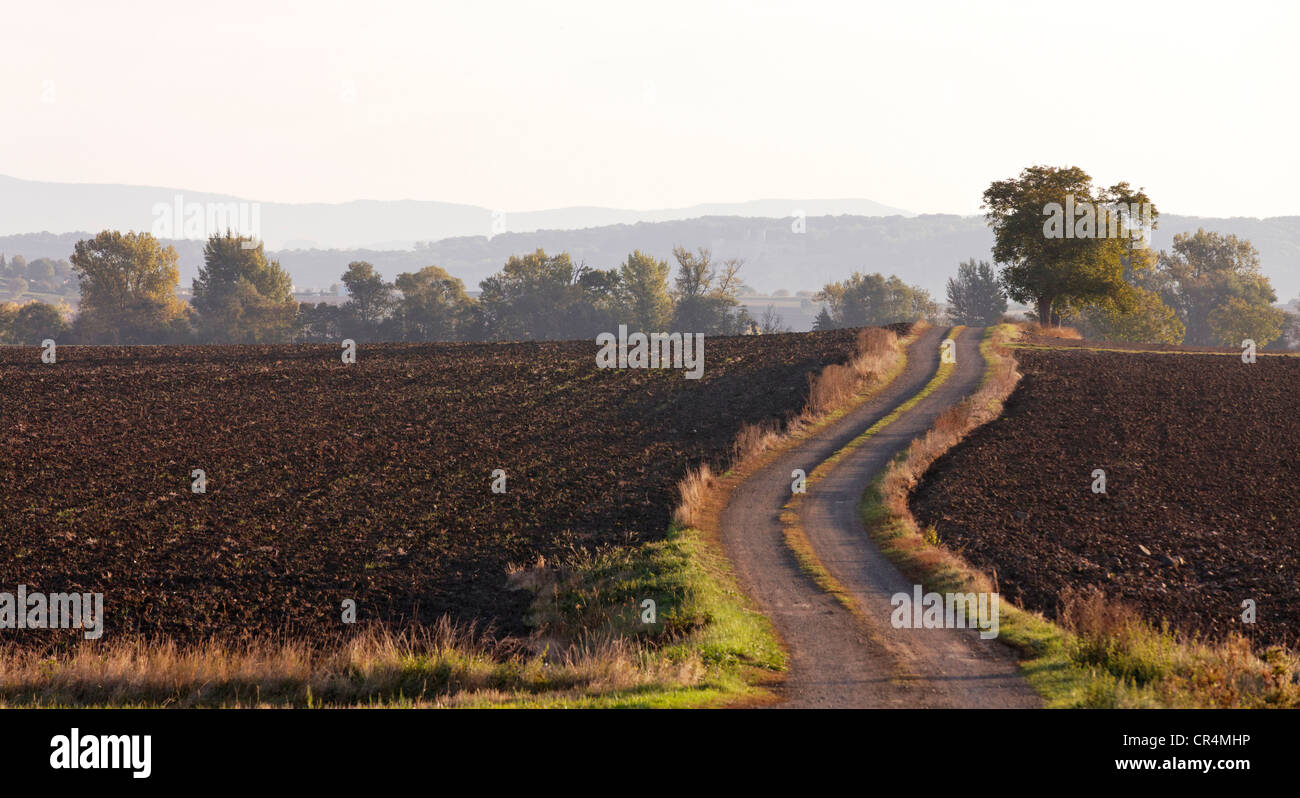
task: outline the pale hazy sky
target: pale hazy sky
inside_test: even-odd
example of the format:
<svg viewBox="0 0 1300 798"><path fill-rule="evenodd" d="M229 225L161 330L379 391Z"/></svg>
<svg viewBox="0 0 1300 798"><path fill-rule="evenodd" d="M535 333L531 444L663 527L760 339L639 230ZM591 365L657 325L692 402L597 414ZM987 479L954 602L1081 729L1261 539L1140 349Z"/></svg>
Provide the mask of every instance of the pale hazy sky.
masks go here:
<svg viewBox="0 0 1300 798"><path fill-rule="evenodd" d="M577 205L653 208L749 199L863 197L920 212L976 213L984 187L1033 163L1082 166L1103 184L1122 179L1142 185L1165 212L1223 216L1300 214L1294 186L1300 183L1300 4L1292 2L888 3L840 2L414 2L20 2L4 0L0 47L0 174L38 180L143 184L227 193L254 200L335 202L358 198L443 200L517 211Z"/></svg>

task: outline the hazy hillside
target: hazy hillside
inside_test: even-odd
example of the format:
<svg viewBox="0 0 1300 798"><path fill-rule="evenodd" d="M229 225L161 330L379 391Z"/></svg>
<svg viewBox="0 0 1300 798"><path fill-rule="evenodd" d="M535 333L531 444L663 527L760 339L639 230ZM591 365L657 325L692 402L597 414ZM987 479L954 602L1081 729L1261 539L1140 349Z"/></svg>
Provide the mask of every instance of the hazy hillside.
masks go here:
<svg viewBox="0 0 1300 798"><path fill-rule="evenodd" d="M480 280L498 270L510 255L543 248L549 252L568 251L575 259L595 268L616 267L631 250L638 248L669 259L673 245L709 246L717 258L744 257L743 281L760 292L814 290L855 270L894 273L942 298L946 280L962 258L990 258L991 236L980 216L924 215L915 217L809 216L804 233L792 232L791 219L719 217L610 226L581 230L558 230L449 238L416 250L280 250L274 252L301 288L324 288L336 282L350 260L368 260L389 277L430 264L441 265L474 289ZM1218 219L1162 215L1154 244L1167 249L1174 234L1202 227L1246 237L1260 250L1263 265L1284 303L1300 295L1300 217ZM34 234L0 237L0 252L35 257L67 258L82 232L62 235ZM181 255L183 285L188 285L201 261L202 241L171 241Z"/></svg>
<svg viewBox="0 0 1300 798"><path fill-rule="evenodd" d="M196 203L246 203L250 222L256 204L260 236L271 249L329 249L362 248L390 250L409 249L417 243L459 236L488 236L508 232L528 232L547 229L578 229L601 226L688 219L711 215L755 217L779 217L795 215L912 215L905 211L865 199L821 200L767 199L741 203L715 203L675 209L633 210L593 207L574 207L525 212L498 212L490 208L442 202L361 200L335 204L285 204L171 188L118 185L47 183L0 176L0 237L36 231L65 232L108 229L151 231L156 217L155 206Z"/></svg>

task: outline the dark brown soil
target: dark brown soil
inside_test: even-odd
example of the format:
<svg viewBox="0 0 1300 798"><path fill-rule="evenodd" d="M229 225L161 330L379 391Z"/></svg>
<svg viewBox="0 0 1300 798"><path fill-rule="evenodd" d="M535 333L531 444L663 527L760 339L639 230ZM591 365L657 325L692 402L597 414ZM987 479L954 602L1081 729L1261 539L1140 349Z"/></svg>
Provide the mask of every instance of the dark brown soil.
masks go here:
<svg viewBox="0 0 1300 798"><path fill-rule="evenodd" d="M1055 613L1062 590L1097 588L1134 606L1155 622L1166 620L1176 629L1217 638L1239 631L1261 643L1296 644L1300 629L1300 358L1262 358L1251 366L1232 356L1020 351L1016 353L1025 377L1000 419L979 430L935 464L911 500L919 521L935 527L941 540L985 570L995 570L1003 593L1033 609ZM1259 621L1253 626L1242 623L1242 601L1256 601ZM1092 492L1093 469L1105 469L1108 491L1102 496Z"/></svg>
<svg viewBox="0 0 1300 798"><path fill-rule="evenodd" d="M60 348L56 365L41 364L37 348L0 349L0 590L104 592L108 632L137 631L186 640L216 636L244 638L279 630L314 638L340 631L341 601L356 599L361 621L433 620L444 613L507 633L521 630L528 594L506 588L506 565L554 558L573 548L651 539L666 532L678 478L699 460L724 460L741 423L783 419L803 407L809 372L847 356L855 331L707 339L703 380L687 380L681 370L597 369L593 342L467 345L361 345L356 365L344 366L337 346ZM41 644L48 632L2 632L5 638ZM190 472L206 470L207 494L192 494ZM492 471L507 472L507 494L491 492Z"/></svg>

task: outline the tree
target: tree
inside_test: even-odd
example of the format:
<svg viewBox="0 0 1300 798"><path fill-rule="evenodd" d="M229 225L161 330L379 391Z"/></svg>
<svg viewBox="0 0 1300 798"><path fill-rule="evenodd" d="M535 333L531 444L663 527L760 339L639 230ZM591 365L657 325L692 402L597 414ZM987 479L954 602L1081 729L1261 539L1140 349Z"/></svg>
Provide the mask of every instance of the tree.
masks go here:
<svg viewBox="0 0 1300 798"><path fill-rule="evenodd" d="M1001 281L1011 299L1034 304L1041 325L1054 326L1060 306L1086 304L1115 298L1124 292L1123 270L1134 250L1146 243L1136 238L1155 225L1158 212L1143 191L1122 182L1105 189L1094 189L1090 175L1077 167L1060 168L1033 166L1022 171L1019 177L992 183L983 196L986 219L995 234L994 260L1003 266Z"/></svg>
<svg viewBox="0 0 1300 798"><path fill-rule="evenodd" d="M341 279L350 297L343 307L344 321L344 333L359 340L375 340L383 335L385 323L389 318L394 305L392 284L386 283L370 262L354 261L349 264Z"/></svg>
<svg viewBox="0 0 1300 798"><path fill-rule="evenodd" d="M971 259L959 264L957 278L949 278L947 285L948 315L953 323L976 326L992 326L1000 321L1008 306L1007 298L999 284L995 270L988 262Z"/></svg>
<svg viewBox="0 0 1300 798"><path fill-rule="evenodd" d="M12 322L19 308L19 304L12 302L0 302L0 345L5 344L11 344L15 343L12 336Z"/></svg>
<svg viewBox="0 0 1300 798"><path fill-rule="evenodd" d="M647 332L664 330L671 322L673 307L667 282L670 271L668 263L637 250L629 255L620 268L620 274L622 291L620 316L631 330Z"/></svg>
<svg viewBox="0 0 1300 798"><path fill-rule="evenodd" d="M1155 287L1177 312L1187 328L1187 344L1206 346L1222 343L1228 329L1237 329L1248 319L1259 324L1261 337L1253 337L1261 346L1280 319L1272 305L1277 298L1268 278L1261 274L1258 253L1250 241L1200 229L1194 234L1178 234L1174 238L1171 252L1160 252L1158 282ZM1212 320L1217 310L1219 325L1217 329ZM1240 337L1230 345L1240 345ZM1228 307L1233 299L1239 300Z"/></svg>
<svg viewBox="0 0 1300 798"><path fill-rule="evenodd" d="M194 306L197 312L200 337L204 341L226 343L272 343L289 341L293 337L297 304L293 297L291 279L278 262L267 260L261 241L252 247L253 239L228 232L223 236L210 236L204 250L204 263L192 284Z"/></svg>
<svg viewBox="0 0 1300 798"><path fill-rule="evenodd" d="M784 333L791 331L789 327L785 326L783 318L776 310L775 305L769 304L766 307L760 318L758 325L759 329L762 334Z"/></svg>
<svg viewBox="0 0 1300 798"><path fill-rule="evenodd" d="M33 301L18 308L9 322L9 337L14 344L37 346L47 339L59 340L67 331L67 326L63 315L58 308L49 304Z"/></svg>
<svg viewBox="0 0 1300 798"><path fill-rule="evenodd" d="M188 307L174 295L178 280L177 253L171 246L163 248L151 234L105 230L92 239L78 241L70 261L80 281L81 298L78 325L82 338L90 342L121 344L162 343L183 340L189 326Z"/></svg>
<svg viewBox="0 0 1300 798"><path fill-rule="evenodd" d="M922 289L906 285L900 278L891 275L888 279L878 273L867 275L855 272L846 281L829 283L814 298L826 302L834 327L865 327L930 318L937 315L938 309L928 293Z"/></svg>
<svg viewBox="0 0 1300 798"><path fill-rule="evenodd" d="M1300 348L1300 315L1284 311L1284 319L1282 324L1283 334L1268 348L1290 350Z"/></svg>
<svg viewBox="0 0 1300 798"><path fill-rule="evenodd" d="M815 319L813 329L819 331L830 330L835 328L835 323L826 306L822 306Z"/></svg>
<svg viewBox="0 0 1300 798"><path fill-rule="evenodd" d="M743 333L750 325L748 314L739 304L736 294L739 284L737 275L744 262L738 259L729 259L714 267L709 249L700 248L694 253L678 245L672 252L679 266L672 294L675 304L672 326L674 331L693 333L735 335Z"/></svg>
<svg viewBox="0 0 1300 798"><path fill-rule="evenodd" d="M337 343L346 337L344 330L345 315L342 307L323 302L316 305L305 303L299 304L296 322L299 340L309 342L330 342Z"/></svg>
<svg viewBox="0 0 1300 798"><path fill-rule="evenodd" d="M567 253L550 256L540 249L531 254L511 257L500 272L480 282L481 293L476 308L480 333L483 337L510 340L548 340L571 338L590 338L611 328L619 314L623 288L619 270L594 270L582 265L575 267Z"/></svg>
<svg viewBox="0 0 1300 798"><path fill-rule="evenodd" d="M612 329L619 323L625 297L620 269L600 270L580 265L575 272L575 278L569 293L569 303L565 311L568 320L564 337L571 338L589 338Z"/></svg>
<svg viewBox="0 0 1300 798"><path fill-rule="evenodd" d="M1215 308L1209 315L1209 324L1213 343L1234 347L1241 346L1244 340L1253 340L1261 348L1282 337L1286 318L1285 312L1268 304L1249 301L1241 296L1233 296Z"/></svg>
<svg viewBox="0 0 1300 798"><path fill-rule="evenodd" d="M56 262L48 258L39 258L27 263L26 277L30 283L51 287L56 275Z"/></svg>
<svg viewBox="0 0 1300 798"><path fill-rule="evenodd" d="M466 292L463 282L436 266L428 266L416 272L399 274L394 285L403 295L396 305L403 340L432 341L445 341L462 340L473 302Z"/></svg>
<svg viewBox="0 0 1300 798"><path fill-rule="evenodd" d="M576 269L567 253L550 256L539 249L530 254L510 257L501 271L481 282L479 303L486 335L497 340L564 339L567 325L561 311L568 305Z"/></svg>
<svg viewBox="0 0 1300 798"><path fill-rule="evenodd" d="M1185 327L1174 310L1164 303L1156 292L1135 286L1131 290L1133 294L1124 301L1106 300L1088 307L1077 314L1077 321L1071 321L1088 339L1151 344L1182 344L1185 336Z"/></svg>

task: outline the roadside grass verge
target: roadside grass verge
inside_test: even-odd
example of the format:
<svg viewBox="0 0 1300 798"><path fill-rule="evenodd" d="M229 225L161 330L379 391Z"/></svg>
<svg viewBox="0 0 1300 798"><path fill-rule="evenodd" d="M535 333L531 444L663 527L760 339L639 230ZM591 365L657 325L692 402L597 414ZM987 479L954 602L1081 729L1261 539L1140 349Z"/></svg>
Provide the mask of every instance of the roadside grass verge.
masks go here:
<svg viewBox="0 0 1300 798"><path fill-rule="evenodd" d="M1019 322L1016 326L1026 333L1046 338L1053 338L1061 340L1083 340L1083 335L1075 328L1062 325L1045 327L1036 321Z"/></svg>
<svg viewBox="0 0 1300 798"><path fill-rule="evenodd" d="M561 561L512 569L511 586L533 592L530 620L537 630L531 637L502 639L443 620L433 626L392 629L372 624L332 643L310 645L293 639L234 642L218 640L181 647L170 641L138 638L73 642L44 653L0 644L0 706L237 707L692 707L768 701L771 693L762 686L785 668L785 656L772 626L740 590L717 541L717 518L730 490L768 456L837 418L846 408L871 396L901 372L904 347L925 325L917 325L906 339L886 330L863 330L850 360L811 377L806 407L783 427L746 427L739 431L726 472L719 478L703 463L684 476L674 522L662 541L573 552Z"/></svg>
<svg viewBox="0 0 1300 798"><path fill-rule="evenodd" d="M1295 652L1274 647L1256 655L1247 639L1238 637L1214 645L1174 633L1167 627L1157 628L1126 606L1097 593L1063 595L1057 623L1002 601L1000 639L1020 651L1022 673L1050 707L1118 708L1123 707L1300 707L1300 661ZM997 592L996 573L985 576L944 546L933 529L921 530L908 507L908 496L934 461L976 428L998 416L1020 378L1007 344L1019 333L1010 324L990 329L981 348L988 364L983 384L971 398L945 412L929 433L913 442L867 490L859 507L864 525L885 554L908 576L934 592Z"/></svg>

